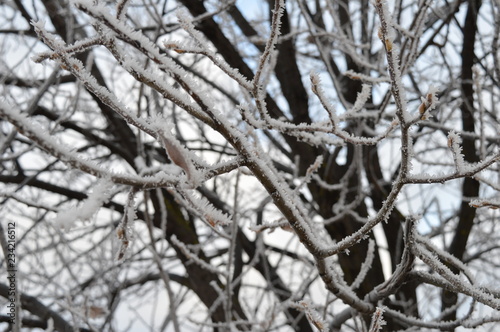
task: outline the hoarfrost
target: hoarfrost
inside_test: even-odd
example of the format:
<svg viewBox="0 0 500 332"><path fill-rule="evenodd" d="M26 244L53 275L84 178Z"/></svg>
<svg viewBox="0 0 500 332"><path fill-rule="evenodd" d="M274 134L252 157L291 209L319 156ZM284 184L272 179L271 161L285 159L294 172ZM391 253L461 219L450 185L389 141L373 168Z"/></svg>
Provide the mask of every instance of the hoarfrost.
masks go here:
<svg viewBox="0 0 500 332"><path fill-rule="evenodd" d="M107 179L100 179L93 188L93 190L83 202L79 206L75 206L68 208L61 209L54 221L60 228L66 231L70 230L74 225L77 220L84 221L90 221L102 206L104 204L108 202L112 193L113 182Z"/></svg>

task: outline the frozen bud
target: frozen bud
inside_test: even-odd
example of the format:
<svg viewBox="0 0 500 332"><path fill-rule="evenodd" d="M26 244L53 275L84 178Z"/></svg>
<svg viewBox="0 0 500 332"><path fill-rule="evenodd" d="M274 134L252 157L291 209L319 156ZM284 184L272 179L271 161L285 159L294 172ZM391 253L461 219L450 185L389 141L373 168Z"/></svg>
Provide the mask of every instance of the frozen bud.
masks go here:
<svg viewBox="0 0 500 332"><path fill-rule="evenodd" d="M427 109L428 108L428 104L426 100L423 98L421 98L422 103L420 105L418 109L420 114L423 115Z"/></svg>
<svg viewBox="0 0 500 332"><path fill-rule="evenodd" d="M357 80L361 80L361 76L351 71L347 71L345 74L345 76L349 77L350 79Z"/></svg>
<svg viewBox="0 0 500 332"><path fill-rule="evenodd" d="M59 63L61 69L68 71L70 70L68 66L62 62Z"/></svg>
<svg viewBox="0 0 500 332"><path fill-rule="evenodd" d="M320 79L316 72L311 72L310 76L311 84L311 88L313 92L313 93L318 94L319 90L318 91L318 86L320 83Z"/></svg>
<svg viewBox="0 0 500 332"><path fill-rule="evenodd" d="M434 103L434 102L436 98L435 93L428 93L426 97L427 103L430 104Z"/></svg>
<svg viewBox="0 0 500 332"><path fill-rule="evenodd" d="M385 39L385 45L387 52L392 52L393 46L393 44L391 40L389 39Z"/></svg>
<svg viewBox="0 0 500 332"><path fill-rule="evenodd" d="M287 223L285 224L280 225L280 228L285 231L293 233L295 232L291 225Z"/></svg>
<svg viewBox="0 0 500 332"><path fill-rule="evenodd" d="M220 222L221 221L217 220L216 219L209 215L205 215L205 218L210 225L212 227L216 227Z"/></svg>
<svg viewBox="0 0 500 332"><path fill-rule="evenodd" d="M172 50L180 54L187 52L183 49L182 49L180 45L174 42L169 42L171 43L164 42L164 47L167 49Z"/></svg>
<svg viewBox="0 0 500 332"><path fill-rule="evenodd" d="M120 227L117 228L116 233L119 240L120 238L120 240L124 238L125 238L125 232L124 228L120 226Z"/></svg>
<svg viewBox="0 0 500 332"><path fill-rule="evenodd" d="M432 86L431 86L428 93L426 94L425 98L421 96L421 103L418 109L420 114L424 117L426 118L424 115L425 113L434 109L438 100L436 94L438 91L438 89Z"/></svg>
<svg viewBox="0 0 500 332"><path fill-rule="evenodd" d="M382 27L379 27L378 32L378 36L380 40L384 40L383 31L382 32Z"/></svg>

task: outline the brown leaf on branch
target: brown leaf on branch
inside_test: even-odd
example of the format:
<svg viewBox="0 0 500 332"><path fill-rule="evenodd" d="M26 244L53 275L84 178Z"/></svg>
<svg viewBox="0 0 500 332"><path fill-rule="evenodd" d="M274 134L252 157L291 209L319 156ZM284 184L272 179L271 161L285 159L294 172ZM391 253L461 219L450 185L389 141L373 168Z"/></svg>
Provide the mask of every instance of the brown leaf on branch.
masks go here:
<svg viewBox="0 0 500 332"><path fill-rule="evenodd" d="M194 167L191 162L186 156L186 152L184 152L184 148L176 141L172 139L168 138L162 130L158 131L158 136L169 157L174 164L178 166L184 170L189 181L191 182L193 179L194 173L193 175Z"/></svg>

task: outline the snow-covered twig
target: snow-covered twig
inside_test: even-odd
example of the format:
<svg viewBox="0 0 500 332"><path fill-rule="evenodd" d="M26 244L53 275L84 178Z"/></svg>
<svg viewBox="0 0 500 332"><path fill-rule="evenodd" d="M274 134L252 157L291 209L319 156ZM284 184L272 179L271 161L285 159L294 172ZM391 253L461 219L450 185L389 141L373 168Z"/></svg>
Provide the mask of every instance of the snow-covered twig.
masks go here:
<svg viewBox="0 0 500 332"><path fill-rule="evenodd" d="M385 308L377 307L374 313L373 314L370 327L368 331L371 332L377 332L381 330L386 323L383 318L383 314L385 310Z"/></svg>
<svg viewBox="0 0 500 332"><path fill-rule="evenodd" d="M220 275L227 279L227 271L220 269L218 269L199 257L197 254L192 252L185 243L181 242L174 234L171 238L171 242L182 252L184 256L195 264L199 265L200 267L217 275Z"/></svg>
<svg viewBox="0 0 500 332"><path fill-rule="evenodd" d="M330 265L331 260L327 258L318 258L316 255L316 264L319 274L324 282L327 289L334 295L342 300L346 304L355 309L359 312L364 313L368 313L373 312L374 308L372 304L368 302L361 300L351 288L347 285L343 279L334 272Z"/></svg>
<svg viewBox="0 0 500 332"><path fill-rule="evenodd" d="M321 332L328 332L329 330L328 326L323 318L317 310L313 308L309 302L304 300L302 300L295 304L292 304L292 307L296 308L301 311L304 311L309 321Z"/></svg>
<svg viewBox="0 0 500 332"><path fill-rule="evenodd" d="M360 286L365 279L369 271L372 267L372 264L375 258L375 241L371 239L369 240L368 251L366 257L361 266L360 270L353 283L350 285L351 289L355 290L360 287Z"/></svg>
<svg viewBox="0 0 500 332"><path fill-rule="evenodd" d="M393 121L384 132L375 137L356 137L340 128L339 124L339 120L334 109L327 100L320 85L320 80L318 75L311 72L310 77L312 91L319 99L323 107L328 113L330 120L332 133L336 135L345 141L352 144L369 145L375 145L379 142L387 137L394 129L398 124L399 122ZM356 102L350 112L357 112L369 97L369 88L364 87L361 94L359 94Z"/></svg>
<svg viewBox="0 0 500 332"><path fill-rule="evenodd" d="M144 177L128 174L120 174L110 171L94 162L82 158L70 148L60 143L53 137L47 134L45 129L32 121L19 110L12 106L0 101L0 114L17 128L19 132L26 136L51 155L74 168L99 178L104 178L109 179L117 184L121 184L144 188L144 189L151 188L172 186L178 184L179 180L178 176L170 176L166 174L157 174L154 176Z"/></svg>
<svg viewBox="0 0 500 332"><path fill-rule="evenodd" d="M212 51L205 41L205 39L200 32L197 31L194 26L187 13L183 11L178 11L177 16L181 26L198 44L198 48L192 50L188 47L182 45L171 45L167 42L163 42L166 48L171 48L174 46L174 50L179 53L186 52L196 54L202 54L208 58L226 74L241 86L245 90L250 91L252 88L252 83L247 80L239 71L233 68L219 55Z"/></svg>
<svg viewBox="0 0 500 332"><path fill-rule="evenodd" d="M499 299L492 295L471 284L467 284L456 275L445 265L440 262L435 253L432 252L422 246L413 245L413 251L418 258L419 258L441 276L432 278L436 279L440 284L447 285L443 288L459 293L462 293L471 297L478 301L491 307L497 310L500 310L500 299Z"/></svg>
<svg viewBox="0 0 500 332"><path fill-rule="evenodd" d="M265 102L263 102L265 95L265 87L262 85L261 78L267 63L269 62L270 57L275 56L274 48L278 40L281 24L281 18L284 12L285 4L283 0L276 0L271 23L271 33L267 41L264 51L260 57L256 72L252 82L253 87L252 90L253 94L256 99L257 106L262 115L268 114L264 110L265 106Z"/></svg>
<svg viewBox="0 0 500 332"><path fill-rule="evenodd" d="M385 1L383 0L375 0L374 4L381 23L379 31L379 37L383 43L386 53L389 74L391 81L391 89L396 105L397 109L396 113L402 126L405 126L408 118L405 89L403 85L399 63L399 55L394 42L395 34L393 26L393 22Z"/></svg>
<svg viewBox="0 0 500 332"><path fill-rule="evenodd" d="M135 198L136 190L130 190L128 195L124 213L120 224L117 228L116 233L118 238L120 242L120 248L117 256L117 260L122 260L124 257L132 239L132 231L133 223L136 219L135 204Z"/></svg>

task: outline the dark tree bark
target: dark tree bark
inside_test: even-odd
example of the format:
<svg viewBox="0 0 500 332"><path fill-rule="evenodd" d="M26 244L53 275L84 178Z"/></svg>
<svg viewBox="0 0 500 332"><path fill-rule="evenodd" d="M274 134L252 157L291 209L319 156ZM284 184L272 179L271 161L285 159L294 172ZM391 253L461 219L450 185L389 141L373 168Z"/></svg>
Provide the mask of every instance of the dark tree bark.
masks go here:
<svg viewBox="0 0 500 332"><path fill-rule="evenodd" d="M476 131L474 118L476 111L474 105L473 74L473 67L476 61L475 50L474 52L478 25L478 12L482 4L481 0L472 0L467 2L467 12L462 30L464 42L461 53L461 81L462 103L460 108L461 112L462 127L465 132L473 133ZM462 200L458 217L458 221L451 244L449 246L448 251L454 256L461 260L463 259L466 252L467 243L470 236L476 215L476 209L469 204L470 198L479 196L480 183L472 178L465 178L462 187ZM466 161L470 163L477 163L480 159L478 153L478 149L475 140L464 138L463 143L463 151ZM458 294L444 289L441 296L442 307L442 311L452 308L457 304L458 298ZM444 316L444 320L455 320L457 316L457 311L455 307ZM451 267L452 272L457 274L460 272L457 268Z"/></svg>

